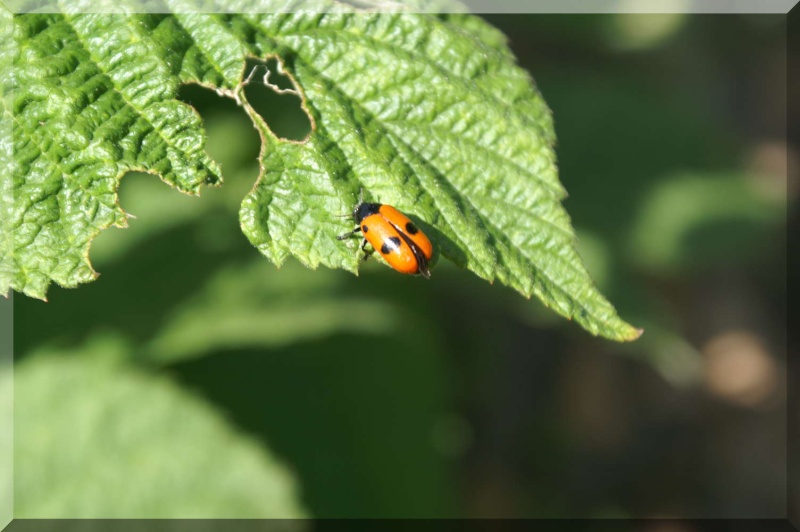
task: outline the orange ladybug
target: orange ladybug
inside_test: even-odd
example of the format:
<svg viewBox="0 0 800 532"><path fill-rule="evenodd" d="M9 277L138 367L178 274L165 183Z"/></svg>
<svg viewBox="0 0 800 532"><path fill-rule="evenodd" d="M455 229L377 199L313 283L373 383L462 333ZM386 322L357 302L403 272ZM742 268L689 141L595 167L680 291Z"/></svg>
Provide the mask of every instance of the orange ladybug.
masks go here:
<svg viewBox="0 0 800 532"><path fill-rule="evenodd" d="M376 203L363 202L363 189L360 198L351 215L358 225L354 230L338 236L337 240L344 240L361 231L364 238L361 247L366 261L370 254L365 248L368 242L374 251L379 251L386 262L394 269L404 274L421 275L426 278L430 278L428 264L433 254L433 246L425 234L407 217L392 206Z"/></svg>

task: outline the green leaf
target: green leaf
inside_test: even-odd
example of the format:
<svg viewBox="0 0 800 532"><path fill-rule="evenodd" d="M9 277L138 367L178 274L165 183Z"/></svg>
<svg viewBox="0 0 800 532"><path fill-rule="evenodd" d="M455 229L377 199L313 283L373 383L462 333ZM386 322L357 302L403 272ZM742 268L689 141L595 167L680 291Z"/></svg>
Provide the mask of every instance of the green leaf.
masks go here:
<svg viewBox="0 0 800 532"><path fill-rule="evenodd" d="M685 173L671 177L650 190L643 198L638 215L631 228L629 243L630 252L639 266L655 272L673 272L719 261L727 263L739 255L742 260L761 256L764 252L759 248L768 238L768 229L785 220L785 200L758 193L758 177L752 175Z"/></svg>
<svg viewBox="0 0 800 532"><path fill-rule="evenodd" d="M21 518L295 518L303 516L292 477L261 445L229 425L211 406L175 386L172 381L143 372L124 362L127 348L117 340L97 338L79 352L42 351L24 359L14 371L15 399L15 516Z"/></svg>
<svg viewBox="0 0 800 532"><path fill-rule="evenodd" d="M11 223L14 235L12 288L42 299L51 280L68 287L96 278L87 257L91 239L110 225L126 226L127 217L118 204L116 190L124 173L135 170L157 174L166 182L184 192L197 195L201 184L219 182L220 171L204 150L204 137L200 117L192 108L175 99L180 82L166 47L153 37L157 17L94 16L49 14L15 16L14 34L16 46L13 70L1 73L5 91L12 93L14 159L13 163L14 205Z"/></svg>
<svg viewBox="0 0 800 532"><path fill-rule="evenodd" d="M21 50L15 77L15 150L19 153L14 171L18 197L34 199L16 207L14 288L41 297L50 279L69 287L95 276L85 256L91 238L104 227L126 223L115 193L121 173L136 168L160 174L163 180L187 192L195 192L201 183L217 179L218 170L202 151L203 133L194 113L173 99L178 83L199 82L237 100L251 116L263 140L262 174L239 210L242 229L252 243L278 266L291 256L313 269L320 265L358 271L357 241L341 242L335 238L352 226L336 215L350 212L362 187L370 200L391 204L410 215L430 235L440 255L490 281L498 280L529 297L534 294L558 313L575 320L592 333L619 340L634 339L641 333L620 319L609 302L596 290L575 248L575 235L561 201L566 196L557 174L552 116L528 74L517 66L500 33L477 18L461 14L441 15L363 12L335 1L287 2L274 10L295 12L231 15L29 15L17 17L16 34ZM305 142L281 141L247 102L241 82L247 56L276 57L295 82L313 130Z"/></svg>
<svg viewBox="0 0 800 532"><path fill-rule="evenodd" d="M13 278L13 234L11 228L11 224L13 209L13 181L11 172L7 170L12 167L13 154L12 135L12 127L13 117L11 111L10 96L5 83L0 82L0 292L6 294ZM0 80L4 79L11 68L13 56L13 22L11 14L0 6Z"/></svg>
<svg viewBox="0 0 800 532"><path fill-rule="evenodd" d="M406 315L383 298L342 295L335 277L309 272L300 266L286 268L277 276L265 275L261 262L224 268L173 316L166 320L164 326L150 343L145 353L146 358L163 363L193 358L219 350L238 350L250 347L267 347L275 349L284 346L347 333L370 336L385 335L395 331L397 322L412 323L415 317Z"/></svg>
<svg viewBox="0 0 800 532"><path fill-rule="evenodd" d="M312 268L322 265L357 271L359 258L354 245L345 246L334 238L350 225L331 215L350 212L362 186L370 199L391 204L415 218L432 236L443 256L491 281L496 279L528 296L535 294L562 315L575 319L591 332L619 340L636 338L639 332L618 318L612 306L596 291L575 249L575 236L560 200L566 195L558 180L553 148L554 136L550 113L527 74L512 63L509 52L494 39L488 45L476 37L488 32L475 18L436 18L406 14L359 16L339 15L315 17L246 16L246 23L234 27L244 38L245 30L270 37L256 42L253 52L258 56L279 55L301 88L315 128L305 144L279 141L255 113L251 113L265 141L264 171L252 193L242 202L241 219L245 234L268 257L279 265L290 255Z"/></svg>

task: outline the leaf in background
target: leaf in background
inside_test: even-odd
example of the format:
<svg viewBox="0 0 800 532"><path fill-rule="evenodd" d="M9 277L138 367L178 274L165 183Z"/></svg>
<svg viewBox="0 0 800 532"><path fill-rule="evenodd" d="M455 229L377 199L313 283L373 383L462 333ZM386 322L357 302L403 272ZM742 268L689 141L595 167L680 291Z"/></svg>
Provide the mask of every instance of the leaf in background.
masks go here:
<svg viewBox="0 0 800 532"><path fill-rule="evenodd" d="M273 10L306 12L232 15L193 14L117 16L74 14L18 17L17 32L22 50L16 84L20 127L15 128L15 149L21 152L15 171L19 196L33 201L17 206L15 288L42 297L50 278L69 287L95 276L84 256L90 239L103 227L126 222L115 195L120 173L137 167L160 173L165 181L189 193L218 172L202 150L202 132L194 114L173 99L178 82L199 82L241 101L263 138L262 175L241 206L240 217L243 231L257 248L279 266L291 255L313 269L320 265L356 271L360 261L354 243L335 240L350 224L334 216L351 210L362 186L372 200L393 204L421 223L445 257L490 281L497 279L528 297L535 294L547 305L596 334L619 340L635 339L640 332L623 321L593 285L575 248L575 235L561 201L565 195L556 171L552 117L528 74L517 66L501 35L476 17L363 12L335 1L271 4ZM239 80L246 55L277 56L296 82L314 129L305 143L280 141L247 102Z"/></svg>
<svg viewBox="0 0 800 532"><path fill-rule="evenodd" d="M729 261L738 254L747 257L760 255L754 252L769 226L782 220L785 212L784 200L773 201L758 194L752 180L743 175L711 175L699 173L675 176L656 187L643 199L638 216L631 228L629 242L631 255L641 265L655 271L672 271L676 268L688 267L716 260Z"/></svg>
<svg viewBox="0 0 800 532"><path fill-rule="evenodd" d="M343 296L337 288L336 277L320 272L315 274L297 265L283 269L279 275L265 275L261 261L223 269L200 291L173 315L165 318L164 326L150 343L144 355L148 358L165 364L221 351L243 349L249 347L276 348L291 344L306 342L336 334L386 335L397 330L397 323L410 327L415 316L402 315L401 310L384 299L360 296Z"/></svg>
<svg viewBox="0 0 800 532"><path fill-rule="evenodd" d="M15 514L16 518L167 518L296 518L302 516L293 480L283 466L265 452L259 444L233 429L219 414L166 379L146 374L121 361L126 349L116 341L96 339L80 352L59 353L44 351L24 360L15 370Z"/></svg>
<svg viewBox="0 0 800 532"><path fill-rule="evenodd" d="M13 467L13 424L14 420L13 397L14 393L13 384L13 358L14 354L13 335L13 327L14 315L13 298L0 299L0 530L5 530L6 526L13 518L13 486L14 482Z"/></svg>

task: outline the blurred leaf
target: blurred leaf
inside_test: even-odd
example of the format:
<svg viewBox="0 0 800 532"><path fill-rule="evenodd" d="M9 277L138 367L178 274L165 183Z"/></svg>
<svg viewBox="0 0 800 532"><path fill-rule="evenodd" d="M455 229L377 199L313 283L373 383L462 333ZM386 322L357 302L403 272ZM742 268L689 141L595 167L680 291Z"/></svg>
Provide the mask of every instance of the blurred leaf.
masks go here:
<svg viewBox="0 0 800 532"><path fill-rule="evenodd" d="M767 229L784 218L785 206L758 193L753 185L744 175L683 174L664 181L650 191L642 202L638 216L631 228L629 240L629 251L635 262L647 268L658 271L668 271L675 268L688 267L719 260L729 261L736 257L744 258L752 255L762 241Z"/></svg>
<svg viewBox="0 0 800 532"><path fill-rule="evenodd" d="M13 425L14 421L13 398L14 389L11 383L13 379L13 297L6 299L0 298L0 530L4 530L6 526L13 518L13 486L14 482L13 463Z"/></svg>
<svg viewBox="0 0 800 532"><path fill-rule="evenodd" d="M17 94L15 145L18 155L14 171L16 192L25 202L15 206L15 272L12 287L42 298L51 279L69 287L96 277L86 257L90 240L103 228L127 223L115 193L122 173L134 169L152 171L184 192L196 193L201 183L218 181L218 168L203 150L203 131L192 109L174 100L180 83L197 82L239 101L254 121L263 139L262 175L241 206L241 228L255 246L279 266L290 254L312 268L322 265L356 271L360 262L352 244L335 239L351 225L331 215L350 211L360 188L367 189L372 199L397 205L422 223L445 256L487 280L499 280L529 297L535 293L545 304L595 334L618 340L636 339L638 331L620 319L608 301L595 289L575 250L574 231L560 201L565 195L555 168L554 133L549 109L524 70L517 67L500 34L475 17L365 12L331 0L284 3L295 12L222 16L197 14L109 16L64 14L18 16L16 41L20 44L20 71L2 77ZM297 91L314 125L306 143L282 142L249 104L240 77L247 56L280 58L298 84Z"/></svg>
<svg viewBox="0 0 800 532"><path fill-rule="evenodd" d="M259 436L295 467L309 513L321 518L433 518L457 516L459 488L455 462L438 447L438 425L452 416L451 382L453 371L431 325L410 328L396 327L391 333L375 336L340 334L324 338L312 338L266 350L254 348L218 352L171 366L170 370L229 412L238 425Z"/></svg>
<svg viewBox="0 0 800 532"><path fill-rule="evenodd" d="M676 35L686 23L688 18L686 13L677 12L673 13L618 13L613 16L613 24L610 24L607 38L610 43L621 50L642 50L658 46Z"/></svg>
<svg viewBox="0 0 800 532"><path fill-rule="evenodd" d="M15 370L15 518L208 518L212 517L293 518L302 516L292 478L282 466L249 438L236 431L207 404L196 399L167 380L137 370L122 361L126 348L117 341L95 339L80 352L42 351L20 363ZM10 385L6 377L3 387Z"/></svg>
<svg viewBox="0 0 800 532"><path fill-rule="evenodd" d="M570 193L569 204L576 227L600 234L611 244L616 255L626 239L642 200L654 184L688 168L703 171L729 167L732 159L741 153L741 147L732 131L706 106L667 85L674 71L663 67L656 71L659 63L644 71L625 62L613 68L603 64L577 67L559 64L557 56L539 78L558 119L560 175ZM682 84L676 83L676 87L687 91Z"/></svg>
<svg viewBox="0 0 800 532"><path fill-rule="evenodd" d="M276 347L344 333L362 334L368 337L388 334L400 323L413 328L414 317L406 314L403 318L399 308L375 297L349 296L336 293L341 278L321 272L314 274L294 264L286 266L279 275L266 271L262 263L256 262L240 266L229 267L221 271L170 317L164 319L165 324L148 346L146 357L163 362L185 359L220 351L250 347Z"/></svg>

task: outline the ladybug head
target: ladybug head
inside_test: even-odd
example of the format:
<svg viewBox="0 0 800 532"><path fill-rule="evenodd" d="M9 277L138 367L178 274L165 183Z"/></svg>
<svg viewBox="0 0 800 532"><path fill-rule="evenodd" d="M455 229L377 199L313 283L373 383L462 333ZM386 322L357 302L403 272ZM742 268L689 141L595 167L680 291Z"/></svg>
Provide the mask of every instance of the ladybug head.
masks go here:
<svg viewBox="0 0 800 532"><path fill-rule="evenodd" d="M359 223L365 218L371 215L378 213L381 206L381 204L377 203L369 203L359 202L356 206L353 212L353 215L357 223Z"/></svg>
<svg viewBox="0 0 800 532"><path fill-rule="evenodd" d="M378 203L365 203L363 200L364 194L364 190L362 187L360 190L359 200L354 209L352 215L356 222L359 223L368 216L378 213L380 206Z"/></svg>

